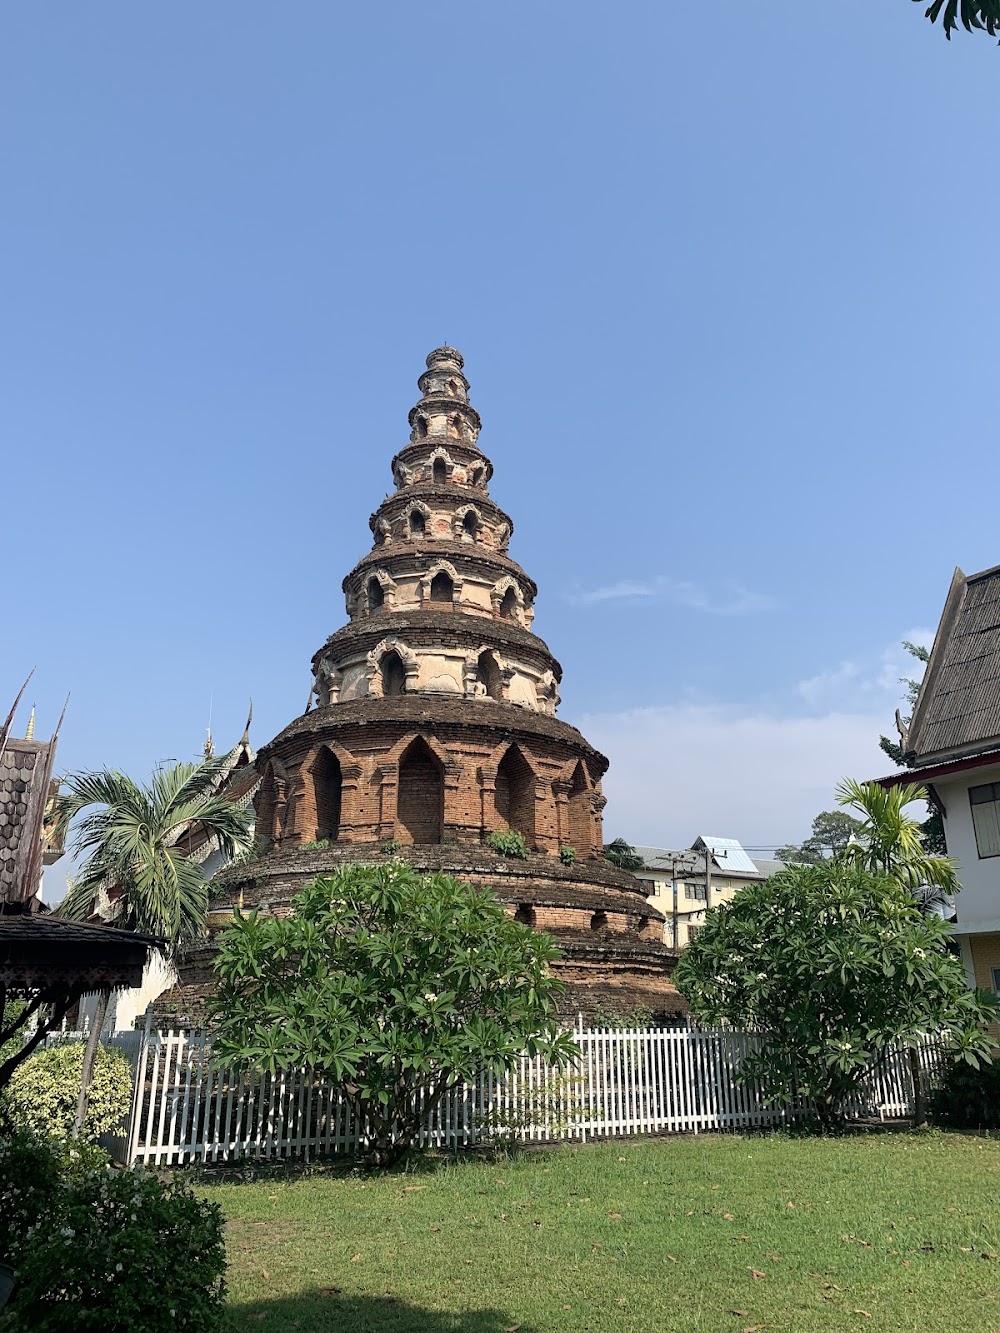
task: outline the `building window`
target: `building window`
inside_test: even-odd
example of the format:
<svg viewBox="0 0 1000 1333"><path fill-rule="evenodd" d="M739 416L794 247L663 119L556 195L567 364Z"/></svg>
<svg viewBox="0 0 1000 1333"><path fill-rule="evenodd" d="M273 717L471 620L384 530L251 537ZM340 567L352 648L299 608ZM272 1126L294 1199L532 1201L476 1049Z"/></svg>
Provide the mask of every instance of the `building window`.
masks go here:
<svg viewBox="0 0 1000 1333"><path fill-rule="evenodd" d="M992 983L992 988L995 995L1000 996L1000 967L995 967L991 969Z"/></svg>
<svg viewBox="0 0 1000 1333"><path fill-rule="evenodd" d="M979 859L1000 856L1000 783L992 783L970 788L969 793Z"/></svg>
<svg viewBox="0 0 1000 1333"><path fill-rule="evenodd" d="M689 901L706 901L706 887L702 884L685 883L684 890L685 899Z"/></svg>

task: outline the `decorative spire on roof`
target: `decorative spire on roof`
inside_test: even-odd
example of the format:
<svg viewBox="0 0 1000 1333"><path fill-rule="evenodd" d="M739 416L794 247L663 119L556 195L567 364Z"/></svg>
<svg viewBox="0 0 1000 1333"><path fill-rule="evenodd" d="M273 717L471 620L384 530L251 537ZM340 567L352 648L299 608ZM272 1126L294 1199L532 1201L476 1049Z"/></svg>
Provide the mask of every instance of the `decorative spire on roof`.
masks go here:
<svg viewBox="0 0 1000 1333"><path fill-rule="evenodd" d="M36 707L32 705L25 734L25 740L34 740L36 714Z"/></svg>
<svg viewBox="0 0 1000 1333"><path fill-rule="evenodd" d="M426 358L426 370L419 376L418 383L422 398L410 411L411 442L430 436L452 436L474 446L482 425L479 416L469 402L469 383L463 372L464 359L456 349L446 346L435 349Z"/></svg>

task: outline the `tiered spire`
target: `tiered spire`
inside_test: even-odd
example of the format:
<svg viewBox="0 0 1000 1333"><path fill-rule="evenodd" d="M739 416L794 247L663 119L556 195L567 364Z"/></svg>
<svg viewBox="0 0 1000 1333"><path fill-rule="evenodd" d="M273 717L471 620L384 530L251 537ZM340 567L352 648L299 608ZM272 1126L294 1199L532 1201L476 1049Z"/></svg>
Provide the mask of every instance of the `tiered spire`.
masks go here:
<svg viewBox="0 0 1000 1333"><path fill-rule="evenodd" d="M392 687L393 692L481 696L484 685L489 698L551 714L555 710L560 669L542 642L530 633L527 642L518 637L531 629L537 586L506 552L514 524L488 495L492 466L478 446L481 418L470 402L462 355L451 346L432 350L417 383L422 396L409 413L410 439L392 460L395 489L370 518L374 548L346 577L343 584L351 624L335 635L313 661L320 703L344 701ZM352 656L377 631L379 640L366 646L365 677L358 680ZM385 646L390 643L395 656L391 678L380 668ZM448 614L448 623L432 624L426 613Z"/></svg>

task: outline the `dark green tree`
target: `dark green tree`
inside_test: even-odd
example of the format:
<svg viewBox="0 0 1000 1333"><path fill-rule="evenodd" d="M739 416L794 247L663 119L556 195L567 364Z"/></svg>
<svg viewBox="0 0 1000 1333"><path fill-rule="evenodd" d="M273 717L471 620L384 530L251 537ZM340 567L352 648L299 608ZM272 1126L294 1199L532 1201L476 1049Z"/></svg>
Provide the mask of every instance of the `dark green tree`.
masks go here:
<svg viewBox="0 0 1000 1333"><path fill-rule="evenodd" d="M861 829L861 822L841 811L825 811L819 813L812 822L812 834L800 845L789 845L777 848L775 854L776 858L791 864L818 864L830 857L840 854Z"/></svg>
<svg viewBox="0 0 1000 1333"><path fill-rule="evenodd" d="M948 926L937 916L927 916L899 882L838 857L819 864L790 867L763 884L746 886L733 900L709 911L703 928L681 956L674 979L699 1019L710 1023L729 1022L759 1035L756 1051L741 1067L741 1078L759 1078L774 1102L787 1104L799 1096L811 1099L824 1126L837 1126L864 1078L901 1047L914 1049L926 1034L934 1033L973 1067L988 1058L995 1044L986 1029L997 1010L984 993L968 990L961 962L947 949Z"/></svg>
<svg viewBox="0 0 1000 1333"><path fill-rule="evenodd" d="M513 921L492 893L441 875L420 875L403 861L374 866L354 865L312 882L294 897L288 918L239 914L220 940L217 995L213 1003L216 1053L231 1066L268 1071L308 1068L343 1087L353 1103L370 1146L369 1161L378 1166L391 1165L412 1145L427 1117L450 1089L488 1070L502 1076L525 1051L559 1065L573 1061L577 1049L570 1033L557 1022L556 999L562 988L549 969L559 953L550 937Z"/></svg>
<svg viewBox="0 0 1000 1333"><path fill-rule="evenodd" d="M947 852L943 818L940 810L931 807L927 817L920 826L925 850L932 855L945 856ZM898 723L904 731L909 727L920 688L920 682L912 678L902 677L899 682L906 687L909 714L904 718L897 709ZM902 745L881 734L879 740L880 748L897 766L912 767L912 762L906 757ZM912 656L924 664L929 660L929 651L926 647L904 640L903 645Z"/></svg>
<svg viewBox="0 0 1000 1333"><path fill-rule="evenodd" d="M171 949L204 933L208 899L207 882L202 865L190 856L183 833L196 823L214 837L225 856L231 859L250 845L249 814L217 793L218 782L230 756L218 756L197 764L181 763L160 767L145 786L114 770L76 773L65 779L58 814L64 826L72 824L70 839L73 850L83 858L80 870L58 912L69 919L86 920L103 896L106 914L115 926L166 939Z"/></svg>
<svg viewBox="0 0 1000 1333"><path fill-rule="evenodd" d="M603 850L604 858L611 864L620 869L632 872L642 869L645 863L634 847L624 839L619 837L604 845Z"/></svg>
<svg viewBox="0 0 1000 1333"><path fill-rule="evenodd" d="M982 30L994 37L1000 30L1000 0L934 0L925 11L925 17L936 23L940 16L946 37L950 40L951 34L961 24L967 31ZM924 4L926 0L914 0Z"/></svg>

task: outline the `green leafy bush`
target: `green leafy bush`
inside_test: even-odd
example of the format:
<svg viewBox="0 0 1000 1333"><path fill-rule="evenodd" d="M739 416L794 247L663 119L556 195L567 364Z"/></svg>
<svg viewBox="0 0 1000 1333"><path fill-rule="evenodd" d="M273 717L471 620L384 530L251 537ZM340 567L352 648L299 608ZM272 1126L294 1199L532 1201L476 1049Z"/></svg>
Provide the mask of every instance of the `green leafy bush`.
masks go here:
<svg viewBox="0 0 1000 1333"><path fill-rule="evenodd" d="M211 1004L215 1022L214 1054L227 1065L270 1072L306 1067L344 1087L369 1138L368 1158L374 1165L392 1165L416 1140L422 1124L450 1089L488 1070L499 1076L513 1067L524 1052L541 1055L547 1063L566 1064L578 1059L578 1048L558 1020L557 1001L563 986L551 973L551 963L561 956L550 937L512 920L493 894L442 875L421 875L402 860L372 866L354 865L312 882L293 897L287 918L236 913L232 924L219 938L216 996Z"/></svg>
<svg viewBox="0 0 1000 1333"><path fill-rule="evenodd" d="M400 842L394 838L383 842L380 846L380 852L385 855L394 856L399 853L401 846Z"/></svg>
<svg viewBox="0 0 1000 1333"><path fill-rule="evenodd" d="M486 840L486 845L492 850L507 858L524 859L528 856L528 849L522 834L514 830L491 832Z"/></svg>
<svg viewBox="0 0 1000 1333"><path fill-rule="evenodd" d="M318 840L313 840L301 843L298 848L299 851L315 851L327 849L330 845L329 839L320 839Z"/></svg>
<svg viewBox="0 0 1000 1333"><path fill-rule="evenodd" d="M68 1138L73 1131L81 1082L85 1044L73 1041L60 1043L38 1050L15 1071L8 1085L7 1094L10 1117L16 1126L32 1131L41 1136ZM96 1053L87 1117L84 1126L84 1137L93 1139L122 1127L130 1107L132 1091L132 1071L127 1057L120 1050L101 1046Z"/></svg>
<svg viewBox="0 0 1000 1333"><path fill-rule="evenodd" d="M982 1063L977 1069L962 1061L953 1061L948 1065L940 1082L929 1097L929 1116L932 1122L949 1128L960 1129L1000 1130L1000 1061Z"/></svg>
<svg viewBox="0 0 1000 1333"><path fill-rule="evenodd" d="M575 862L577 854L575 848L571 846L564 846L559 849L559 858L562 864L566 866L571 866Z"/></svg>
<svg viewBox="0 0 1000 1333"><path fill-rule="evenodd" d="M705 924L680 958L673 979L699 1020L712 1025L724 1021L756 1031L761 1044L742 1061L737 1080L760 1079L769 1098L787 1106L796 1096L812 1100L819 1122L827 1129L841 1125L849 1100L858 1094L865 1078L899 1048L916 1046L927 1033L938 1033L954 1054L972 1067L986 1061L995 1045L986 1028L995 1011L982 995L968 989L960 961L949 949L950 929L939 916L927 916L904 885L836 858L818 864L792 866L767 881L742 888L733 900L707 911Z"/></svg>
<svg viewBox="0 0 1000 1333"><path fill-rule="evenodd" d="M20 1273L16 1289L0 1320L4 1333L156 1333L166 1329L208 1333L221 1327L224 1295L225 1251L221 1211L216 1203L199 1200L178 1177L165 1182L140 1168L130 1171L86 1169L88 1151L21 1139L0 1147L0 1243L5 1257Z"/></svg>

